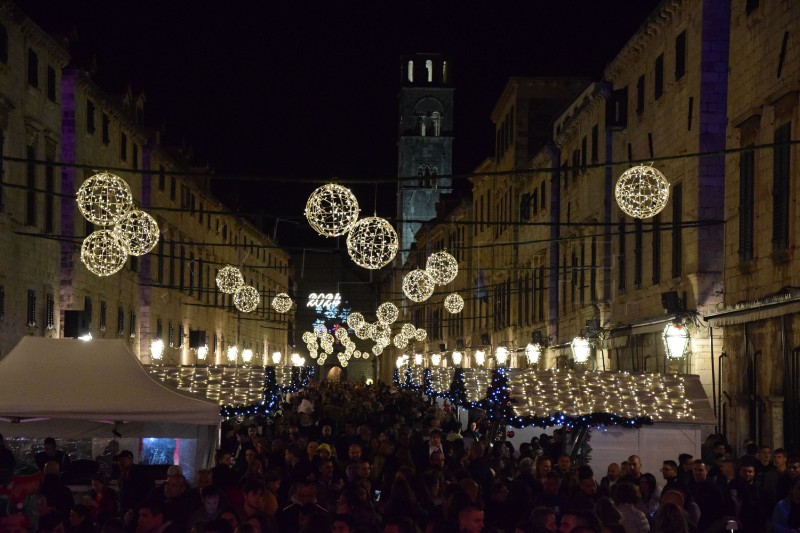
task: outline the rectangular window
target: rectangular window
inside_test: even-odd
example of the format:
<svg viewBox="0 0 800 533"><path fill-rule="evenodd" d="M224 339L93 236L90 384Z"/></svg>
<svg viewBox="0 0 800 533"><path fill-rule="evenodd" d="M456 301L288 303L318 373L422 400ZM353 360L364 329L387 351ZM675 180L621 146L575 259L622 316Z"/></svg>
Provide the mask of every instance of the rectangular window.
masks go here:
<svg viewBox="0 0 800 533"><path fill-rule="evenodd" d="M188 294L193 297L194 294L195 287L194 282L194 262L195 264L194 255L193 251L189 256L189 262L188 266L189 272L189 279Z"/></svg>
<svg viewBox="0 0 800 533"><path fill-rule="evenodd" d="M158 184L158 189L163 192L165 190L166 180L165 169L163 165L159 165Z"/></svg>
<svg viewBox="0 0 800 533"><path fill-rule="evenodd" d="M30 86L37 88L38 86L38 56L34 50L29 48L28 51L28 82Z"/></svg>
<svg viewBox="0 0 800 533"><path fill-rule="evenodd" d="M634 285L636 289L641 289L642 285L643 269L643 224L641 219L637 218L635 220L635 234L634 257L635 261L634 276Z"/></svg>
<svg viewBox="0 0 800 533"><path fill-rule="evenodd" d="M791 122L779 126L774 132L773 167L773 216L772 243L774 252L788 250L789 219L790 193L790 168L791 146L787 143L791 142Z"/></svg>
<svg viewBox="0 0 800 533"><path fill-rule="evenodd" d="M676 184L673 189L672 198L673 207L672 220L672 278L682 277L682 188L682 184Z"/></svg>
<svg viewBox="0 0 800 533"><path fill-rule="evenodd" d="M92 100L87 99L86 108L86 129L87 133L92 134L95 132L95 106Z"/></svg>
<svg viewBox="0 0 800 533"><path fill-rule="evenodd" d="M186 268L185 261L186 257L185 252L185 247L181 245L180 249L179 276L179 289L182 293L185 288L185 272Z"/></svg>
<svg viewBox="0 0 800 533"><path fill-rule="evenodd" d="M99 328L101 332L105 332L107 325L107 304L105 300L101 300L100 305Z"/></svg>
<svg viewBox="0 0 800 533"><path fill-rule="evenodd" d="M585 247L583 242L581 240L580 247L580 260L579 283L579 299L581 306L585 305L586 273L586 266Z"/></svg>
<svg viewBox="0 0 800 533"><path fill-rule="evenodd" d="M652 280L653 284L658 284L661 280L661 214L657 214L653 219L652 233Z"/></svg>
<svg viewBox="0 0 800 533"><path fill-rule="evenodd" d="M46 323L45 325L47 330L53 330L55 327L55 302L53 294L46 294Z"/></svg>
<svg viewBox="0 0 800 533"><path fill-rule="evenodd" d="M8 34L7 29L4 25L0 25L0 62L7 64L8 62Z"/></svg>
<svg viewBox="0 0 800 533"><path fill-rule="evenodd" d="M675 79L676 81L680 79L685 75L686 69L687 42L686 39L686 32L685 30L676 37L675 44Z"/></svg>
<svg viewBox="0 0 800 533"><path fill-rule="evenodd" d="M621 293L625 291L626 285L626 274L625 270L626 264L626 249L625 220L622 216L619 221L618 228L619 245L618 250L618 289Z"/></svg>
<svg viewBox="0 0 800 533"><path fill-rule="evenodd" d="M654 96L657 101L662 95L664 88L664 58L663 53L658 56L655 62L654 83Z"/></svg>
<svg viewBox="0 0 800 533"><path fill-rule="evenodd" d="M120 158L123 162L127 160L127 136L124 132L120 132Z"/></svg>
<svg viewBox="0 0 800 533"><path fill-rule="evenodd" d="M592 163L597 163L599 160L599 125L594 125L592 129L591 136L591 152L592 154L591 159Z"/></svg>
<svg viewBox="0 0 800 533"><path fill-rule="evenodd" d="M530 220L531 214L531 196L528 192L521 195L520 208L519 214L520 221L526 221Z"/></svg>
<svg viewBox="0 0 800 533"><path fill-rule="evenodd" d="M26 225L31 226L36 226L37 217L36 202L36 165L35 160L36 158L35 147L28 145L27 150L26 179L27 188L26 191Z"/></svg>
<svg viewBox="0 0 800 533"><path fill-rule="evenodd" d="M174 328L173 324L170 320L168 323L168 346L170 347L174 347Z"/></svg>
<svg viewBox="0 0 800 533"><path fill-rule="evenodd" d="M580 153L577 149L573 150L572 157L572 164L571 175L574 181L577 176L580 165Z"/></svg>
<svg viewBox="0 0 800 533"><path fill-rule="evenodd" d="M544 211L546 207L546 200L545 191L546 183L543 181L540 185L540 208Z"/></svg>
<svg viewBox="0 0 800 533"><path fill-rule="evenodd" d="M102 142L107 145L110 143L110 120L107 114L103 113L102 116Z"/></svg>
<svg viewBox="0 0 800 533"><path fill-rule="evenodd" d="M641 75L638 80L637 85L637 94L636 113L642 113L645 108L645 76Z"/></svg>
<svg viewBox="0 0 800 533"><path fill-rule="evenodd" d="M175 242L170 242L169 255L170 253L169 269L169 284L170 288L175 288L175 263L176 257Z"/></svg>
<svg viewBox="0 0 800 533"><path fill-rule="evenodd" d="M118 306L118 315L117 334L120 336L124 334L124 310L122 306Z"/></svg>
<svg viewBox="0 0 800 533"><path fill-rule="evenodd" d="M739 165L740 178L739 197L739 260L742 262L753 260L754 234L754 195L755 169L754 165L755 155L754 151L741 151Z"/></svg>
<svg viewBox="0 0 800 533"><path fill-rule="evenodd" d="M134 143L133 142L132 149L132 167L133 169L137 169L139 168L138 164L139 156L139 149L138 144Z"/></svg>
<svg viewBox="0 0 800 533"><path fill-rule="evenodd" d="M170 200L175 201L176 197L176 179L173 175L170 178Z"/></svg>
<svg viewBox="0 0 800 533"><path fill-rule="evenodd" d="M52 102L56 102L56 93L57 89L56 80L56 72L51 66L47 66L47 98Z"/></svg>
<svg viewBox="0 0 800 533"><path fill-rule="evenodd" d="M156 334L155 338L158 339L162 339L163 341L163 323L162 319L158 318L156 324Z"/></svg>
<svg viewBox="0 0 800 533"><path fill-rule="evenodd" d="M597 293L597 237L592 237L591 245L590 258L591 263L590 266L590 295L592 304L598 300Z"/></svg>
<svg viewBox="0 0 800 533"><path fill-rule="evenodd" d="M136 331L137 321L136 314L131 309L130 313L129 330L129 334L130 338L135 338L136 336Z"/></svg>
<svg viewBox="0 0 800 533"><path fill-rule="evenodd" d="M27 290L27 320L26 325L29 327L36 327L36 293L32 290Z"/></svg>
<svg viewBox="0 0 800 533"><path fill-rule="evenodd" d="M45 190L45 222L44 231L47 233L54 233L55 205L55 186L54 167L48 164L45 168L46 175Z"/></svg>
<svg viewBox="0 0 800 533"><path fill-rule="evenodd" d="M588 140L586 136L583 136L581 144L581 171L584 172L587 170L587 148Z"/></svg>
<svg viewBox="0 0 800 533"><path fill-rule="evenodd" d="M159 238L159 245L157 257L157 281L159 284L163 284L164 278L164 251L165 253L164 240Z"/></svg>

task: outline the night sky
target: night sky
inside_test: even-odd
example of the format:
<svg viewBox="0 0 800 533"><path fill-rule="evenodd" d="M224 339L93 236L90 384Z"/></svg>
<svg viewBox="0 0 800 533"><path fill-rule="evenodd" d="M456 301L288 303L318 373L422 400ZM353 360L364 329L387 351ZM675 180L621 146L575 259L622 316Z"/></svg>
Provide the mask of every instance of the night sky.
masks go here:
<svg viewBox="0 0 800 533"><path fill-rule="evenodd" d="M215 181L215 191L235 208L269 215L302 215L305 198L315 185L293 186L266 181L273 178L329 179L334 176L362 180L396 178L397 98L400 82L400 55L421 52L440 52L450 55L455 92L454 171L459 174L470 173L479 162L493 154L494 132L489 114L510 76L586 75L598 78L607 64L659 3L655 0L566 0L476 3L448 1L368 2L201 2L180 0L127 2L30 0L17 2L25 12L46 29L63 33L76 26L82 50L93 50L97 63L96 82L111 93L130 85L147 96L145 122L152 127L165 122L168 142L192 145L197 163L209 163L221 179ZM381 209L393 209L395 185L383 185L379 190ZM355 188L366 211L373 211L374 186ZM224 180L225 175L258 177L254 181ZM295 193L285 200L280 195L288 191Z"/></svg>

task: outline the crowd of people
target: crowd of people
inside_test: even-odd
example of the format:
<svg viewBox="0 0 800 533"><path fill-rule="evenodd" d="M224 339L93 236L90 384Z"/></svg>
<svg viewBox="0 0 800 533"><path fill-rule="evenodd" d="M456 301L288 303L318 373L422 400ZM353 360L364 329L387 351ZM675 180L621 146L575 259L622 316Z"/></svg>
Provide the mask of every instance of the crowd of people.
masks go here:
<svg viewBox="0 0 800 533"><path fill-rule="evenodd" d="M192 487L178 466L169 467L164 484L153 485L127 449L115 456L118 474L115 484L99 473L92 478L91 491L77 505L58 474L68 460L49 439L35 461L41 470L35 530L46 532L160 532L237 533L263 532L508 533L629 533L800 532L800 459L789 457L786 451L745 443L745 454L736 458L723 438L712 434L703 446L702 458L684 454L664 460L659 475L644 472L636 454L610 466L599 480L590 466L576 464L566 450L564 430L543 434L515 447L476 413L465 431L449 406L427 401L417 393L393 387L327 383L302 389L284 404L281 416L226 423L213 468L199 471ZM0 438L0 467L10 461Z"/></svg>

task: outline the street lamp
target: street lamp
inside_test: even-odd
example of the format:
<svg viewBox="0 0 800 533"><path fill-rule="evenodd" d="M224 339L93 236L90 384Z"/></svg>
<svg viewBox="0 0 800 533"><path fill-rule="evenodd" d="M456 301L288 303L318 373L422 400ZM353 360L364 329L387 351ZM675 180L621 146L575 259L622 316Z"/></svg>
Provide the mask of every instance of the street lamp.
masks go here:
<svg viewBox="0 0 800 533"><path fill-rule="evenodd" d="M161 360L163 356L164 347L164 343L162 339L154 339L151 343L150 349L151 351L151 356L153 360Z"/></svg>
<svg viewBox="0 0 800 533"><path fill-rule="evenodd" d="M228 347L227 352L227 358L229 362L234 363L237 361L238 355L238 349L235 345L233 346Z"/></svg>
<svg viewBox="0 0 800 533"><path fill-rule="evenodd" d="M509 356L509 352L507 348L503 346L496 347L495 356L497 364L501 366L506 364Z"/></svg>
<svg viewBox="0 0 800 533"><path fill-rule="evenodd" d="M277 351L273 352L271 357L272 359L273 365L279 365L281 362L282 358L282 354L280 351Z"/></svg>
<svg viewBox="0 0 800 533"><path fill-rule="evenodd" d="M415 353L414 357L414 361L415 365L420 366L423 364L423 354L419 353Z"/></svg>
<svg viewBox="0 0 800 533"><path fill-rule="evenodd" d="M434 366L438 366L441 362L442 357L440 353L433 353L431 356L431 364Z"/></svg>
<svg viewBox="0 0 800 533"><path fill-rule="evenodd" d="M688 350L690 337L687 328L682 324L678 322L674 322L667 325L664 330L663 337L667 358L676 359L684 357Z"/></svg>
<svg viewBox="0 0 800 533"><path fill-rule="evenodd" d="M461 352L459 351L453 351L451 355L453 363L453 364L457 366L461 365L463 356Z"/></svg>
<svg viewBox="0 0 800 533"><path fill-rule="evenodd" d="M581 334L574 338L571 344L571 348L573 353L573 359L575 363L586 363L590 357L591 347L588 339Z"/></svg>
<svg viewBox="0 0 800 533"><path fill-rule="evenodd" d="M529 365L537 364L541 358L542 347L540 343L534 343L532 342L527 345L525 349L525 354Z"/></svg>
<svg viewBox="0 0 800 533"><path fill-rule="evenodd" d="M253 351L250 349L244 349L242 352L242 358L244 363L248 364L252 361L253 355Z"/></svg>
<svg viewBox="0 0 800 533"><path fill-rule="evenodd" d="M207 357L208 351L208 345L204 345L197 348L197 359L201 361L205 361Z"/></svg>
<svg viewBox="0 0 800 533"><path fill-rule="evenodd" d="M474 356L476 365L483 366L485 362L485 351L483 350L476 350Z"/></svg>

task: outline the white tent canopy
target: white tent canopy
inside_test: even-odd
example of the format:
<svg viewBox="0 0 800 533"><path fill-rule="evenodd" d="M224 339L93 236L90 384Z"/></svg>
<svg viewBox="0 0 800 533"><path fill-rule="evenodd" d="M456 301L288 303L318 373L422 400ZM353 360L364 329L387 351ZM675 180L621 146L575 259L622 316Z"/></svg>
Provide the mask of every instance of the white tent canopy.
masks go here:
<svg viewBox="0 0 800 533"><path fill-rule="evenodd" d="M167 387L150 376L123 340L99 340L51 339L25 336L0 363L0 432L6 436L81 438L108 436L114 427L126 437L169 437L198 439L198 447L213 445L214 428L219 424L219 406L214 402L189 395Z"/></svg>

